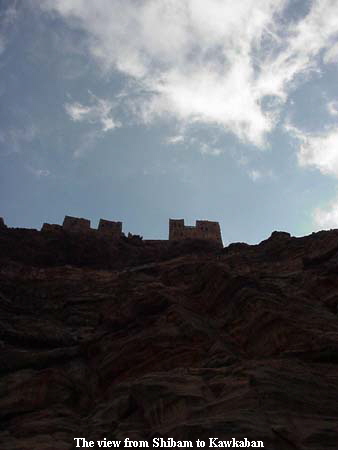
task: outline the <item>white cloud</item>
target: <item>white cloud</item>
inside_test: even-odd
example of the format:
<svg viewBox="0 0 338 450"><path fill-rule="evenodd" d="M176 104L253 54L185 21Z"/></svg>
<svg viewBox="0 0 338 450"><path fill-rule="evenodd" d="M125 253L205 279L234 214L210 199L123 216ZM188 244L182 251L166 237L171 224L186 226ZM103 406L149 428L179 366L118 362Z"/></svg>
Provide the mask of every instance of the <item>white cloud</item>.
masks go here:
<svg viewBox="0 0 338 450"><path fill-rule="evenodd" d="M323 60L325 63L326 64L333 63L337 64L338 62L338 43L336 43L326 51L324 55Z"/></svg>
<svg viewBox="0 0 338 450"><path fill-rule="evenodd" d="M86 121L94 124L99 123L101 126L101 130L105 132L116 128L121 126L120 122L113 119L112 112L114 105L113 103L107 100L97 97L90 93L91 97L91 103L89 106L83 105L80 102L68 103L65 104L65 109L67 113L73 121L78 122Z"/></svg>
<svg viewBox="0 0 338 450"><path fill-rule="evenodd" d="M297 130L297 137L300 141L300 144L298 152L298 161L301 167L311 166L317 169L322 173L326 175L333 175L338 177L338 128L333 128L320 134L315 135L302 133L301 131Z"/></svg>
<svg viewBox="0 0 338 450"><path fill-rule="evenodd" d="M97 130L89 130L81 136L79 144L76 147L73 151L73 157L76 159L80 158L87 152L91 150L92 150L96 143L102 136L102 132Z"/></svg>
<svg viewBox="0 0 338 450"><path fill-rule="evenodd" d="M110 117L102 117L101 120L103 126L102 129L105 132L113 129L120 126L120 122L114 122L114 120Z"/></svg>
<svg viewBox="0 0 338 450"><path fill-rule="evenodd" d="M224 149L219 144L217 135L204 136L203 141L199 136L195 135L193 129L188 129L181 127L178 134L171 136L167 137L165 141L166 145L171 145L184 144L185 149L193 149L199 151L201 155L218 156L224 153ZM205 139L208 139L206 143Z"/></svg>
<svg viewBox="0 0 338 450"><path fill-rule="evenodd" d="M45 10L57 12L73 27L88 32L91 55L106 72L117 70L133 79L144 94L134 99L134 110L147 122L159 116L169 115L188 123L197 122L216 125L228 132L234 133L240 140L262 146L266 145L266 137L278 121L280 110L300 76L318 69L320 62L319 56L324 52L323 62L327 63L333 61L338 29L338 2L334 0L314 0L308 14L295 23L281 17L288 0L207 0L169 0L161 2L157 0L98 0L91 2L84 0L36 0ZM82 105L76 104L75 117L90 117ZM275 98L267 109L266 98Z"/></svg>
<svg viewBox="0 0 338 450"><path fill-rule="evenodd" d="M86 119L86 115L87 117L90 112L92 108L84 106L81 104L76 102L71 104L66 102L65 107L66 111L73 121L81 121Z"/></svg>
<svg viewBox="0 0 338 450"><path fill-rule="evenodd" d="M301 167L311 167L318 170L325 175L332 175L338 178L338 126L336 125L323 131L323 132L315 134L303 131L287 122L284 126L287 132L296 139L298 148L297 151L297 156L298 162ZM332 110L331 114L337 114L335 107L331 105Z"/></svg>
<svg viewBox="0 0 338 450"><path fill-rule="evenodd" d="M338 228L338 198L336 198L325 208L316 208L313 214L314 223L319 229L323 229Z"/></svg>

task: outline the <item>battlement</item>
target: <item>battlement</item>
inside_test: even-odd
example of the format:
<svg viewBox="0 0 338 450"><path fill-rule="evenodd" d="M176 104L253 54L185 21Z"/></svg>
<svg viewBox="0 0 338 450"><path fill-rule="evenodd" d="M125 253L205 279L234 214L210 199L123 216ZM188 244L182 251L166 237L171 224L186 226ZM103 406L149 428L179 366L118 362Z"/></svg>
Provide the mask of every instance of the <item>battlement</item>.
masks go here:
<svg viewBox="0 0 338 450"><path fill-rule="evenodd" d="M118 239L123 238L135 242L142 243L142 237L138 235L133 235L129 232L127 238L122 230L123 224L121 221L111 221L104 219L100 219L97 229L91 228L91 223L89 219L65 216L62 225L54 224L44 223L40 232L49 233L64 233L62 232L72 233L89 234L112 239ZM219 222L204 220L196 220L195 226L191 226L185 225L184 219L169 219L169 240L145 240L143 242L154 243L161 243L173 241L178 241L186 239L199 239L213 242L223 246ZM0 228L7 228L2 218L0 216Z"/></svg>
<svg viewBox="0 0 338 450"><path fill-rule="evenodd" d="M122 222L118 221L118 222L111 221L103 219L100 219L98 228L98 232L111 235L113 234L117 236L121 236L122 234Z"/></svg>
<svg viewBox="0 0 338 450"><path fill-rule="evenodd" d="M55 224L44 223L40 231L47 232L57 232L64 231L74 233L95 233L98 235L102 235L106 237L115 238L119 238L123 236L122 227L122 222L118 221L118 222L100 219L98 229L91 228L91 224L90 220L82 218L78 218L70 216L65 216L62 226Z"/></svg>
<svg viewBox="0 0 338 450"><path fill-rule="evenodd" d="M55 224L44 223L41 229L42 232L59 232L63 229L61 225Z"/></svg>
<svg viewBox="0 0 338 450"><path fill-rule="evenodd" d="M205 220L196 220L196 226L186 226L184 223L184 219L169 219L169 240L196 239L210 240L218 243L222 246L221 230L218 222L209 221Z"/></svg>
<svg viewBox="0 0 338 450"><path fill-rule="evenodd" d="M65 231L76 232L87 232L91 229L90 226L90 220L81 218L77 218L69 216L65 216L62 227Z"/></svg>

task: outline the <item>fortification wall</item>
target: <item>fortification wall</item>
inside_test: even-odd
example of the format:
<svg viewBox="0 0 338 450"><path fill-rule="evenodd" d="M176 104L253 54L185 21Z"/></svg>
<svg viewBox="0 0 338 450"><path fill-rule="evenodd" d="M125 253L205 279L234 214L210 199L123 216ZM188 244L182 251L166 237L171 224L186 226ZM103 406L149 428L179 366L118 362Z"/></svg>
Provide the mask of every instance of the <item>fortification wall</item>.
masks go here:
<svg viewBox="0 0 338 450"><path fill-rule="evenodd" d="M58 232L62 231L62 226L60 225L54 224L44 223L41 229L42 232L53 232L57 231Z"/></svg>
<svg viewBox="0 0 338 450"><path fill-rule="evenodd" d="M47 232L60 231L62 230L67 232L82 233L89 233L112 238L119 238L123 236L122 227L122 222L118 221L111 221L103 219L100 219L98 229L92 229L90 226L90 220L82 218L78 218L70 216L65 216L62 226L55 224L44 223L40 231Z"/></svg>
<svg viewBox="0 0 338 450"><path fill-rule="evenodd" d="M222 245L221 230L218 222L209 221L203 220L197 220L195 226L185 226L184 219L169 219L169 240L197 239L209 240L214 241Z"/></svg>
<svg viewBox="0 0 338 450"><path fill-rule="evenodd" d="M78 218L70 216L65 216L62 226L48 223L43 224L41 231L48 232L59 231L89 233L114 239L122 238L142 243L142 236L128 234L127 238L122 231L122 222L118 221L111 221L104 219L100 219L98 229L92 229L90 226L90 220L82 218ZM211 241L223 246L220 227L218 222L203 220L197 220L195 226L186 226L183 219L169 219L169 241L175 241L187 239L199 239ZM145 243L163 243L168 241L154 240L146 240ZM1 219L0 224L1 227Z"/></svg>
<svg viewBox="0 0 338 450"><path fill-rule="evenodd" d="M82 218L78 218L69 216L65 216L62 227L65 231L76 232L86 232L90 231L90 220Z"/></svg>
<svg viewBox="0 0 338 450"><path fill-rule="evenodd" d="M118 222L106 220L104 219L100 219L98 228L98 232L101 234L108 235L111 237L121 238L122 234L122 222L118 221Z"/></svg>

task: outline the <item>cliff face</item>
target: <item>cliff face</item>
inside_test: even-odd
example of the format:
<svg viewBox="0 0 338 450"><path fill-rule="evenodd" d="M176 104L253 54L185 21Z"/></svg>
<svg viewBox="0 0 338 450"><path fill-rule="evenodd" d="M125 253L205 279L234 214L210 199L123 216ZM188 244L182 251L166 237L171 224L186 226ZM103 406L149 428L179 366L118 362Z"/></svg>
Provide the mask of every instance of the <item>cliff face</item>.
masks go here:
<svg viewBox="0 0 338 450"><path fill-rule="evenodd" d="M317 450L338 449L338 231L320 232L304 238L291 238L287 233L275 233L260 245L233 244L222 250L199 241L150 244L125 240L115 242L81 235L14 229L0 229L0 449L5 450L63 450L75 448L73 438L151 440L154 436L179 440L246 438L264 441L265 448L276 450L302 449Z"/></svg>

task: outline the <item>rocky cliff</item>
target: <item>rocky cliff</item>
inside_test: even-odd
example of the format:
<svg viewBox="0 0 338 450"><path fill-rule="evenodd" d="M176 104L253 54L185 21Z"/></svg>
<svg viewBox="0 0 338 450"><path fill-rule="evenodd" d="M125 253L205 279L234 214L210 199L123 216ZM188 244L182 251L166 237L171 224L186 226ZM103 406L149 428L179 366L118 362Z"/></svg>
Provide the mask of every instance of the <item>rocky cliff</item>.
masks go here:
<svg viewBox="0 0 338 450"><path fill-rule="evenodd" d="M180 440L245 438L264 441L265 448L276 450L337 450L338 434L338 230L321 232L302 238L292 238L286 233L274 233L259 245L233 244L221 250L205 242L193 241L149 243L125 239L114 241L101 237L0 227L0 450L66 450L75 448L74 438L151 440L158 437Z"/></svg>

